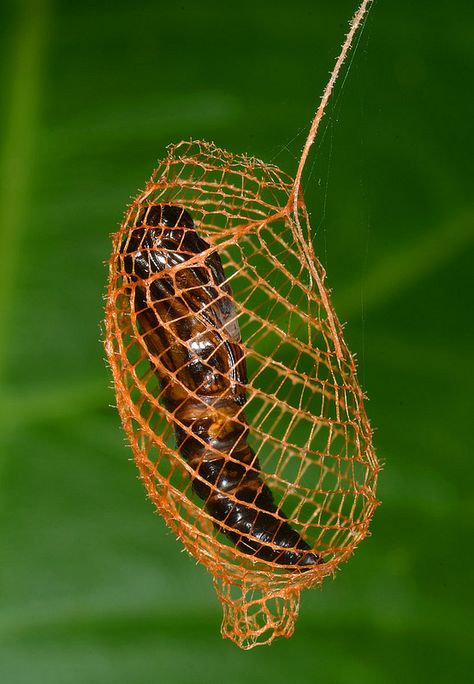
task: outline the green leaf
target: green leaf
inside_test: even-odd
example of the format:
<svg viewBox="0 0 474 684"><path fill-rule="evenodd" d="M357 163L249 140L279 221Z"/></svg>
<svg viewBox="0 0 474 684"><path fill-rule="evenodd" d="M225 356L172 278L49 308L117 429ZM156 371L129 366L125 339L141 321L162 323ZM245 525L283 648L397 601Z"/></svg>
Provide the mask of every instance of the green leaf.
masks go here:
<svg viewBox="0 0 474 684"><path fill-rule="evenodd" d="M304 194L312 215L316 249L324 264L352 350L356 353L383 469L372 533L332 582L304 595L295 636L245 654L219 636L221 613L209 575L186 555L147 500L120 426L100 338L110 233L116 229L130 197L142 188L168 143L199 136L234 151L255 154L294 174L306 129L355 3L302 2L178 3L145 2L83 3L28 0L7 5L1 29L2 91L0 286L0 412L2 451L0 458L0 680L6 684L209 683L293 682L346 683L466 681L472 669L470 547L473 513L471 493L472 411L472 188L469 180L472 98L466 84L474 58L466 16L472 5L462 0L451 15L442 5L427 8L407 2L375 3L347 78L340 85L307 169Z"/></svg>

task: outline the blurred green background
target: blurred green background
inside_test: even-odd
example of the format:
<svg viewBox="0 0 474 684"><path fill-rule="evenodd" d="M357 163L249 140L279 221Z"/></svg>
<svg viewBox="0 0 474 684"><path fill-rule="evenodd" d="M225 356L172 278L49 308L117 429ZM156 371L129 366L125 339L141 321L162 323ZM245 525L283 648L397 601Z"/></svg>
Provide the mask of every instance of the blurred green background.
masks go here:
<svg viewBox="0 0 474 684"><path fill-rule="evenodd" d="M345 79L341 80L306 172L305 194L312 216L316 249L326 267L337 310L358 363L383 470L372 533L334 581L304 595L295 636L245 654L219 637L221 612L207 573L182 551L147 501L119 423L99 340L110 233L117 228L129 198L142 188L169 142L202 137L234 152L249 152L294 174L304 136L353 11L355 0L201 2L27 0L2 3L1 58L2 100L0 290L1 455L0 682L7 684L70 684L171 682L282 683L465 682L472 673L472 477L472 311L470 281L473 259L472 149L469 145L473 116L469 79L473 63L473 1L421 3L376 1Z"/></svg>

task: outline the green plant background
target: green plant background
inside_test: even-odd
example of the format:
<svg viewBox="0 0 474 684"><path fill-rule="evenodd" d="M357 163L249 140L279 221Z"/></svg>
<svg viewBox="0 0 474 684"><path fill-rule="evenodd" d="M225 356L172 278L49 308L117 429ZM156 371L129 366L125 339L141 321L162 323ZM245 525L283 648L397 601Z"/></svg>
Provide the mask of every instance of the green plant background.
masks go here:
<svg viewBox="0 0 474 684"><path fill-rule="evenodd" d="M472 269L474 204L469 196L472 152L468 147L473 112L467 84L473 61L471 0L449 3L375 2L345 81L340 83L306 173L305 194L313 219L316 248L326 266L334 301L358 361L383 470L372 533L332 582L304 595L295 636L247 653L220 639L220 609L207 573L182 551L147 501L121 430L99 340L110 233L115 230L130 196L142 187L169 142L192 137L212 140L231 151L252 153L293 173L308 124L354 8L355 0L201 2L28 0L3 4L1 33L2 129L0 280L1 463L0 680L6 684L70 684L171 682L284 683L464 682L472 672L470 548L472 541L472 374L472 305L468 294Z"/></svg>

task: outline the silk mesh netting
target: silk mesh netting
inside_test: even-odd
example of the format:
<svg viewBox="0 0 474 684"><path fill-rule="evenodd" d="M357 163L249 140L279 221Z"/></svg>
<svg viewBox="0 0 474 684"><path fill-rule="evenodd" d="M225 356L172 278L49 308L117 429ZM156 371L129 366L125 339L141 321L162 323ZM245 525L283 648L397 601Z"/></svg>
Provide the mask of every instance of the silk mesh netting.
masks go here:
<svg viewBox="0 0 474 684"><path fill-rule="evenodd" d="M222 634L245 649L293 633L301 590L318 583L348 557L366 534L376 503L375 492L378 466L354 364L326 289L324 272L313 251L308 216L299 189L304 157L295 181L276 167L244 155L233 155L206 142L190 141L171 146L142 193L133 201L113 241L106 309L106 350L113 374L118 409L146 490L169 526L190 553L211 572L223 610Z"/></svg>

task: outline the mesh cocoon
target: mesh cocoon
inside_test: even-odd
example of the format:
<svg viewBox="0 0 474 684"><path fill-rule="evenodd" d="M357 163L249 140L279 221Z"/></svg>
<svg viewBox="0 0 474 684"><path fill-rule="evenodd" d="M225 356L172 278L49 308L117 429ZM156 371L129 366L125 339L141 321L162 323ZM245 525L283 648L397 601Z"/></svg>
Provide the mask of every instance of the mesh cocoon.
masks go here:
<svg viewBox="0 0 474 684"><path fill-rule="evenodd" d="M106 309L106 349L114 380L118 409L147 493L186 550L210 571L223 609L222 633L243 648L270 642L278 635L291 636L298 611L300 590L319 583L349 556L365 535L377 502L375 496L378 467L354 362L343 340L341 329L324 284L325 272L313 252L307 211L301 201L295 219L292 202L293 180L276 167L244 155L233 155L208 143L190 141L171 146L145 188L131 204L120 230L114 235ZM148 206L171 205L186 209L193 218L196 232L218 253L232 294L247 372L246 401L241 418L248 432L247 441L258 458L261 479L270 489L277 504L291 526L321 558L321 562L304 571L242 552L222 531L225 521L215 519L192 488L199 474L176 445L176 415L166 406L156 360L151 356L134 302L134 288L150 286L129 278L120 249ZM179 424L182 432L193 428Z"/></svg>

